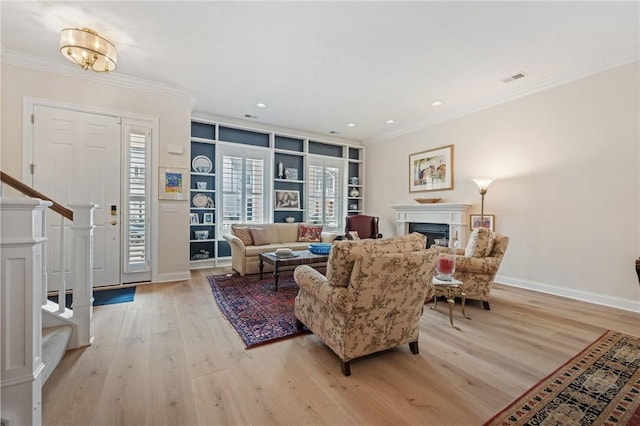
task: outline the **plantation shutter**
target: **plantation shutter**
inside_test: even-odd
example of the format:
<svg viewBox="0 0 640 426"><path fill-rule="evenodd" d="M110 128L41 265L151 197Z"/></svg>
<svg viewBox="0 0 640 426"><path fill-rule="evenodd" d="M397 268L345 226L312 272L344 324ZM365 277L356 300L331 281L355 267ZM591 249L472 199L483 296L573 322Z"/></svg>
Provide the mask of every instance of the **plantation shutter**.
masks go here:
<svg viewBox="0 0 640 426"><path fill-rule="evenodd" d="M148 231L149 227L148 214L148 208L149 186L147 160L148 153L147 144L149 139L148 130L136 129L127 127L128 142L127 161L128 174L127 178L124 219L125 223L125 234L124 273L131 273L149 271L149 250Z"/></svg>
<svg viewBox="0 0 640 426"><path fill-rule="evenodd" d="M322 159L315 158L310 160L308 171L308 196L307 200L308 212L308 222L316 224L321 224L328 230L339 231L342 227L342 193L341 176L343 167L341 162L330 161Z"/></svg>
<svg viewBox="0 0 640 426"><path fill-rule="evenodd" d="M222 195L222 217L223 229L229 229L232 223L264 223L265 219L267 198L266 191L267 162L265 153L242 150L227 149L222 152L222 175L221 179Z"/></svg>

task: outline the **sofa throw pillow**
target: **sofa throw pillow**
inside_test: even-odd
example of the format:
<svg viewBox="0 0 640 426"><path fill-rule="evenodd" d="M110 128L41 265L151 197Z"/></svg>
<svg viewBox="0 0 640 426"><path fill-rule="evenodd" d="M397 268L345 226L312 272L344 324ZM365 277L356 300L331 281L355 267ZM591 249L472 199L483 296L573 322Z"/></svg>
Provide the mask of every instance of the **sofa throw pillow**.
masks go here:
<svg viewBox="0 0 640 426"><path fill-rule="evenodd" d="M233 234L241 240L245 246L254 245L254 241L251 234L249 227L244 227L232 225L231 229Z"/></svg>
<svg viewBox="0 0 640 426"><path fill-rule="evenodd" d="M298 242L320 242L322 239L322 233L323 225L316 225L298 224Z"/></svg>
<svg viewBox="0 0 640 426"><path fill-rule="evenodd" d="M465 257L485 257L490 255L495 241L495 233L487 228L478 228L471 233L469 241L465 249Z"/></svg>
<svg viewBox="0 0 640 426"><path fill-rule="evenodd" d="M248 229L250 229L251 235L256 246L266 245L270 244L266 231L262 228L252 227Z"/></svg>

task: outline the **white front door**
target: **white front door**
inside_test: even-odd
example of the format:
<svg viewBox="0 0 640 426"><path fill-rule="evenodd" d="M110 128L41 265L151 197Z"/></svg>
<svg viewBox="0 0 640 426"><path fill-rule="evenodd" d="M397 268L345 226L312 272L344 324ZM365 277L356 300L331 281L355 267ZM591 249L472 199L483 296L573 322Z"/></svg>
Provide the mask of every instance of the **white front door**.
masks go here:
<svg viewBox="0 0 640 426"><path fill-rule="evenodd" d="M120 119L116 117L35 105L33 111L34 115L33 138L33 188L66 207L71 202L85 203L90 202L98 205L94 211L94 286L120 284L121 235L120 220L121 198L121 132ZM49 290L59 289L60 280L60 216L49 209L47 218ZM66 283L70 288L71 243L70 222L65 219Z"/></svg>

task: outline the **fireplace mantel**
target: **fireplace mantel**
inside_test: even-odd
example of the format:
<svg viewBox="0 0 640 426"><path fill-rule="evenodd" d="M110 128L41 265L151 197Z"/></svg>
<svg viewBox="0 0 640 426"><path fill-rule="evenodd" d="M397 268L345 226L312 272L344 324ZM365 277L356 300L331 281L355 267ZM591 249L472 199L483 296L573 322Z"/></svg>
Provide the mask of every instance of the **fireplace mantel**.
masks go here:
<svg viewBox="0 0 640 426"><path fill-rule="evenodd" d="M449 225L449 229L450 235L458 234L460 247L465 247L469 232L469 221L467 213L472 204L464 203L436 203L432 204L390 205L396 212L397 235L403 235L408 233L409 223L430 223L445 224Z"/></svg>

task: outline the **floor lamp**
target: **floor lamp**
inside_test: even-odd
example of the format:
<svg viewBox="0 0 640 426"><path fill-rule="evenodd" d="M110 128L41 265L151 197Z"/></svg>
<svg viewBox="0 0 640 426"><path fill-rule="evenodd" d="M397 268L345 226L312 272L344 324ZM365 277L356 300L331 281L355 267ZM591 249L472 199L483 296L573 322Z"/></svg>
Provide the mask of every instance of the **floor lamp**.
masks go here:
<svg viewBox="0 0 640 426"><path fill-rule="evenodd" d="M479 193L481 194L481 211L480 226L484 228L484 198L486 193L489 186L493 181L493 179L485 178L475 178L471 180L473 180L477 185L479 189Z"/></svg>

